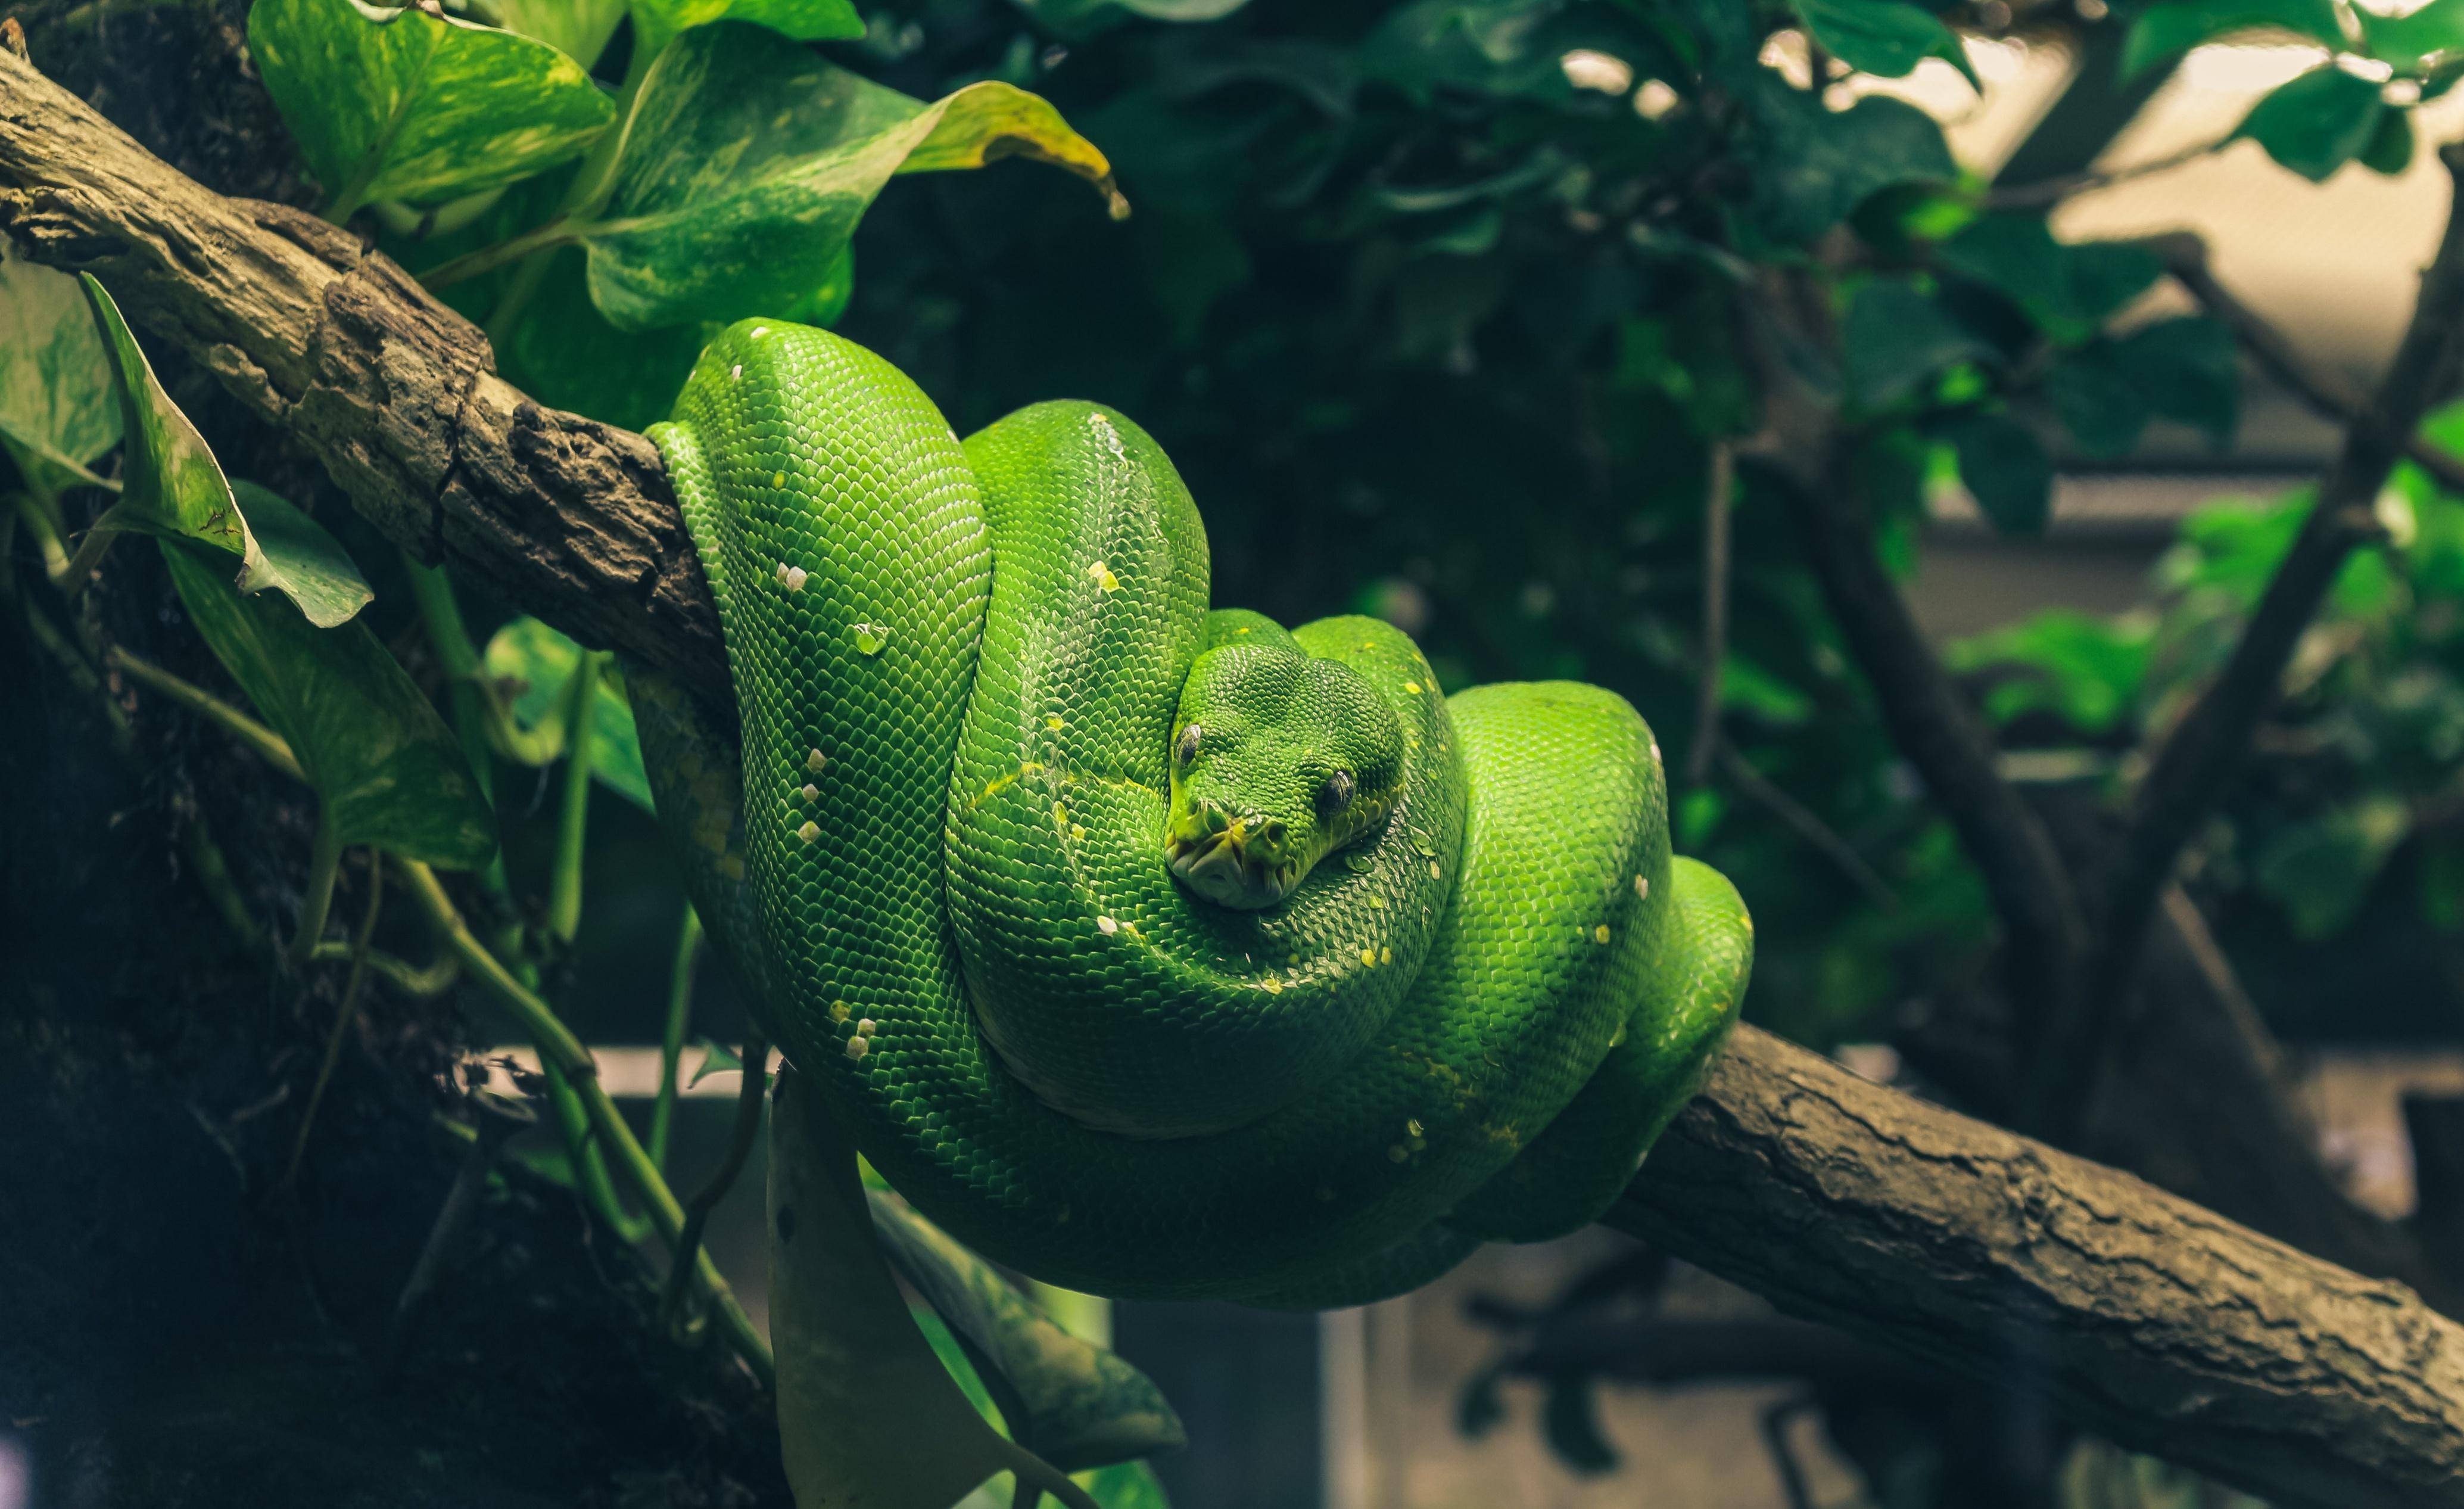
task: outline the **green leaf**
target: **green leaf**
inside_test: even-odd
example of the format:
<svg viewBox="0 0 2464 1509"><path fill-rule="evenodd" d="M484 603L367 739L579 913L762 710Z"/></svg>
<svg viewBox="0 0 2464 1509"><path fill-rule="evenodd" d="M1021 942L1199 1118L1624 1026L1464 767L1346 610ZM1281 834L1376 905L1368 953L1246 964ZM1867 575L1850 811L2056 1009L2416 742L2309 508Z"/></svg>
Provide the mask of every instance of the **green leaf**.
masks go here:
<svg viewBox="0 0 2464 1509"><path fill-rule="evenodd" d="M1073 1336L1047 1317L990 1264L919 1216L894 1193L871 1194L872 1217L891 1261L957 1334L997 1404L1013 1438L1066 1472L1130 1460L1186 1444L1182 1423L1150 1380L1117 1355Z"/></svg>
<svg viewBox="0 0 2464 1509"><path fill-rule="evenodd" d="M1959 174L1937 122L1905 101L1880 96L1863 97L1845 111L1835 112L1759 69L1747 76L1745 99L1755 124L1749 165L1758 219L1770 236L1793 244L1812 241L1881 189L1911 182L1953 182Z"/></svg>
<svg viewBox="0 0 2464 1509"><path fill-rule="evenodd" d="M703 1053L701 1062L693 1075L686 1082L688 1088L697 1085L705 1078L715 1074L739 1072L744 1069L744 1061L737 1054L725 1045L708 1036L702 1036L696 1040Z"/></svg>
<svg viewBox="0 0 2464 1509"><path fill-rule="evenodd" d="M1931 13L1903 0L1794 0L1794 8L1815 40L1856 71L1886 78L1903 78L1930 55L1950 61L1980 92L1982 87L1956 35Z"/></svg>
<svg viewBox="0 0 2464 1509"><path fill-rule="evenodd" d="M237 496L205 441L163 388L110 296L90 275L80 275L92 317L113 373L126 446L121 498L93 527L135 531L209 545L237 561L236 588L246 594L274 588L288 597L320 629L342 624L370 600L372 593L345 550L307 516L260 487ZM264 511L264 528L253 530L250 510Z"/></svg>
<svg viewBox="0 0 2464 1509"><path fill-rule="evenodd" d="M236 502L261 551L261 566L238 580L239 590L252 592L270 588L292 599L312 625L329 629L348 621L373 598L373 592L340 542L295 504L253 482L242 479L230 483Z"/></svg>
<svg viewBox="0 0 2464 1509"><path fill-rule="evenodd" d="M1936 300L1906 277L1879 276L1858 288L1842 325L1841 344L1844 371L1851 388L1865 409L1881 411L1913 394L1927 378L1959 361L1991 358L1995 354L1987 344L1959 324Z"/></svg>
<svg viewBox="0 0 2464 1509"><path fill-rule="evenodd" d="M2121 455L2136 445L2149 418L2147 403L2126 372L2119 366L2110 344L2101 343L2066 355L2046 372L2043 392L2083 453L2101 458Z"/></svg>
<svg viewBox="0 0 2464 1509"><path fill-rule="evenodd" d="M850 0L629 0L636 26L636 44L654 56L685 31L726 20L758 26L797 41L849 40L865 36L867 27Z"/></svg>
<svg viewBox="0 0 2464 1509"><path fill-rule="evenodd" d="M2299 939L2314 942L2338 932L2357 914L2389 855L2412 829L2409 810L2399 797L2376 793L2336 808L2279 832L2260 850L2255 871L2259 889L2283 907Z"/></svg>
<svg viewBox="0 0 2464 1509"><path fill-rule="evenodd" d="M2464 51L2464 0L2432 0L2429 3L2399 16L2381 15L2368 11L2358 11L2364 28L2368 55L2404 71L2414 71L2443 61L2443 55Z"/></svg>
<svg viewBox="0 0 2464 1509"><path fill-rule="evenodd" d="M2409 111L2387 108L2383 111L2369 143L2361 151L2358 158L2364 166L2387 176L2398 176L2409 167L2415 155L2415 137Z"/></svg>
<svg viewBox="0 0 2464 1509"><path fill-rule="evenodd" d="M552 45L506 31L428 13L416 8L384 9L356 0L257 0L248 15L249 43L268 90L340 218L372 198L430 205L519 180L582 152L614 122L614 107L579 62Z"/></svg>
<svg viewBox="0 0 2464 1509"><path fill-rule="evenodd" d="M343 845L372 844L404 857L466 870L484 864L496 850L495 821L462 754L458 739L364 623L317 629L287 600L234 591L219 552L187 540L164 540L161 548L176 590L200 634L270 725L291 745Z"/></svg>
<svg viewBox="0 0 2464 1509"><path fill-rule="evenodd" d="M2144 616L2107 619L2069 610L2049 610L2019 623L1951 643L1945 654L1949 666L1962 674L2005 667L2027 673L1999 680L1985 697L1987 711L2001 723L2030 712L2051 712L2086 735L2112 730L2138 706L2151 663L2155 633L2152 622Z"/></svg>
<svg viewBox="0 0 2464 1509"><path fill-rule="evenodd" d="M537 619L523 615L508 622L492 636L481 657L487 677L511 688L510 709L517 723L527 732L554 722L561 714L568 683L580 662L581 649L570 638ZM652 804L636 724L627 697L611 677L604 675L597 681L592 709L592 729L596 746L593 775L612 790L648 811ZM561 753L561 744L545 749L543 758L552 759Z"/></svg>
<svg viewBox="0 0 2464 1509"><path fill-rule="evenodd" d="M2338 49L2345 42L2334 0L2158 0L2144 7L2126 37L2120 70L2126 79L2157 63L2170 59L2202 43L2232 33L2261 29L2284 32Z"/></svg>
<svg viewBox="0 0 2464 1509"><path fill-rule="evenodd" d="M627 11L626 0L495 0L497 12L506 29L558 48L587 70L597 61Z"/></svg>
<svg viewBox="0 0 2464 1509"><path fill-rule="evenodd" d="M644 82L615 171L613 197L603 219L574 231L589 251L589 290L600 309L623 330L774 313L826 283L865 210L893 173L969 168L1009 154L1042 159L1092 180L1122 212L1106 158L1041 98L1000 82L975 83L929 105L831 65L807 50L759 27L724 23L691 31L662 55Z"/></svg>
<svg viewBox="0 0 2464 1509"><path fill-rule="evenodd" d="M1243 8L1248 0L1012 0L1018 8L1046 29L1071 41L1086 38L1125 21L1136 18L1177 23L1199 23L1220 19Z"/></svg>
<svg viewBox="0 0 2464 1509"><path fill-rule="evenodd" d="M1558 6L1533 0L1416 0L1390 10L1359 43L1356 53L1363 77L1385 82L1424 107L1441 88L1496 97L1563 98L1572 92L1560 61L1564 48L1551 30Z"/></svg>
<svg viewBox="0 0 2464 1509"><path fill-rule="evenodd" d="M1945 426L1941 436L1951 444L1957 456L1961 480L1983 513L2000 534L2021 536L2042 535L2049 521L2054 469L2041 444L2028 427L2004 414L1969 413Z"/></svg>
<svg viewBox="0 0 2464 1509"><path fill-rule="evenodd" d="M2119 368L2156 414L2201 429L2218 447L2230 442L2236 427L2241 388L2239 348L2231 329L2216 319L2191 316L2154 322L2113 343Z"/></svg>
<svg viewBox="0 0 2464 1509"><path fill-rule="evenodd" d="M0 443L34 490L47 496L101 480L88 468L121 439L122 420L109 358L75 277L11 255L7 240L0 237Z"/></svg>
<svg viewBox="0 0 2464 1509"><path fill-rule="evenodd" d="M1107 1465L1080 1476L1079 1480L1104 1509L1170 1509L1169 1498L1152 1468L1142 1460Z"/></svg>
<svg viewBox="0 0 2464 1509"><path fill-rule="evenodd" d="M1574 1373L1551 1379L1542 1416L1544 1438L1561 1461L1577 1474L1594 1475L1608 1473L1617 1465L1618 1456L1600 1430L1596 1415L1594 1379Z"/></svg>
<svg viewBox="0 0 2464 1509"><path fill-rule="evenodd" d="M2087 339L2109 317L2150 285L2162 274L2162 262L2144 247L2111 242L2066 244L2055 239L2041 215L2003 212L1979 216L1940 247L1937 255L1946 266L1991 286L2018 304L2050 337L2068 344Z"/></svg>
<svg viewBox="0 0 2464 1509"><path fill-rule="evenodd" d="M698 322L630 332L617 328L599 310L588 291L585 254L579 247L562 247L551 253L553 259L535 295L495 343L504 377L542 403L637 432L668 417L695 360L716 327ZM781 319L800 318L782 310Z"/></svg>
<svg viewBox="0 0 2464 1509"><path fill-rule="evenodd" d="M2385 109L2377 84L2345 72L2330 63L2312 69L2272 91L2255 105L2233 135L2255 140L2279 165L2314 182L2322 182L2372 144Z"/></svg>

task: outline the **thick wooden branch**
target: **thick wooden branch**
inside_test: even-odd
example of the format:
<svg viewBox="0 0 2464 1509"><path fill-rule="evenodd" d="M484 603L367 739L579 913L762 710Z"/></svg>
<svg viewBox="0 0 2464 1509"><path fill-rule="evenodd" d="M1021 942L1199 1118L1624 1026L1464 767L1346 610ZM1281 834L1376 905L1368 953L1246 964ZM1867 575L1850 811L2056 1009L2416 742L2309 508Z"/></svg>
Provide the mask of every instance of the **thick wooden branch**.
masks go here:
<svg viewBox="0 0 2464 1509"><path fill-rule="evenodd" d="M1612 1219L1803 1313L1837 1322L1927 1361L1994 1376L2008 1372L2014 1339L2031 1346L2060 1402L2113 1434L2293 1503L2464 1506L2464 1334L2398 1286L2360 1279L2096 1165L1857 1080L1815 1056L1747 1029L1700 1098L1675 1123ZM96 271L137 321L210 368L242 402L297 433L368 519L425 559L444 558L589 643L619 647L717 686L724 674L713 611L652 450L640 437L538 407L493 374L485 341L393 268L332 229L277 207L223 200L165 167L14 56L0 51L0 229L36 261Z"/></svg>
<svg viewBox="0 0 2464 1509"><path fill-rule="evenodd" d="M33 260L99 277L131 319L187 352L254 412L288 429L386 537L429 565L444 561L592 646L622 648L706 686L726 685L716 617L653 446L629 433L538 405L496 375L486 337L347 233L285 206L217 196L164 164L17 55L0 49L0 227Z"/></svg>
<svg viewBox="0 0 2464 1509"><path fill-rule="evenodd" d="M2339 1270L2106 1167L1866 1082L1827 1060L1749 1029L1741 1032L1701 1097L1670 1126L1607 1222L1769 1298L1782 1307L1980 1378L2037 1375L2060 1409L2104 1434L2289 1505L2464 1505L2464 1329L2427 1308L2407 1288Z"/></svg>

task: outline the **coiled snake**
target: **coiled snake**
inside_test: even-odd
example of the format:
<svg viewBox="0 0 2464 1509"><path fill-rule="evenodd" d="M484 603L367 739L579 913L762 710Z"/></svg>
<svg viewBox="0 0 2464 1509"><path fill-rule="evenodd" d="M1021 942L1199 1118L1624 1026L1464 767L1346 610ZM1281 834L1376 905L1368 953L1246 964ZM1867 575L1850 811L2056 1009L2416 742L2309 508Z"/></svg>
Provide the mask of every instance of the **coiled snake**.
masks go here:
<svg viewBox="0 0 2464 1509"><path fill-rule="evenodd" d="M760 1000L766 1025L863 1154L921 1211L985 1255L1053 1283L1103 1294L1308 1306L1357 1303L1423 1283L1485 1239L1531 1240L1573 1230L1602 1211L1701 1076L1733 1018L1750 963L1750 921L1719 874L1670 853L1661 751L1639 715L1612 692L1566 681L1488 686L1441 697L1427 661L1404 633L1374 618L1331 617L1287 632L1258 614L1209 610L1209 548L1195 503L1155 441L1124 416L1088 402L1038 404L961 442L923 392L886 361L830 333L773 321L734 325L706 350L657 441L719 606L740 722L740 744L671 682L637 674L634 693L662 820L684 845L703 917Z"/></svg>

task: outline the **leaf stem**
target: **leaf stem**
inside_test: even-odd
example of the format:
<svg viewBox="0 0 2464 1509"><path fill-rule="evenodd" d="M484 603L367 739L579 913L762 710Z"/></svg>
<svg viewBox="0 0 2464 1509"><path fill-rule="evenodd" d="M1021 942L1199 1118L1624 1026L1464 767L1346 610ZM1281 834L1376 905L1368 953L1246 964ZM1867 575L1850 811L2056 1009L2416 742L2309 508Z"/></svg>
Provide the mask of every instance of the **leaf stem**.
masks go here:
<svg viewBox="0 0 2464 1509"><path fill-rule="evenodd" d="M570 216L561 215L543 225L509 240L452 258L418 276L418 281L432 292L481 275L506 263L576 240L586 227L574 224Z"/></svg>
<svg viewBox="0 0 2464 1509"><path fill-rule="evenodd" d="M365 951L366 967L407 995L427 1000L441 995L458 981L463 970L459 957L446 951L426 965L419 965L385 951L372 948ZM310 956L313 963L349 962L355 951L354 945L338 941L321 942Z"/></svg>
<svg viewBox="0 0 2464 1509"><path fill-rule="evenodd" d="M647 1218L628 1212L617 1191L584 1103L570 1076L552 1061L543 1061L542 1069L577 1185L586 1201L607 1226L628 1246L640 1243L649 1234L650 1225Z"/></svg>
<svg viewBox="0 0 2464 1509"><path fill-rule="evenodd" d="M209 693L115 644L104 654L108 665L215 723L277 770L303 783L308 779L288 743L270 728Z"/></svg>
<svg viewBox="0 0 2464 1509"><path fill-rule="evenodd" d="M661 1078L651 1115L648 1150L654 1165L665 1170L682 1046L690 1021L695 968L703 934L697 912L689 899L685 905L674 951L668 1006L661 1053Z"/></svg>
<svg viewBox="0 0 2464 1509"><path fill-rule="evenodd" d="M570 944L577 934L583 900L583 862L586 843L589 797L591 792L597 747L592 711L602 673L610 656L608 652L583 651L567 686L567 758L558 832L558 840L546 914L547 930L561 943Z"/></svg>
<svg viewBox="0 0 2464 1509"><path fill-rule="evenodd" d="M64 595L73 599L81 591L121 532L119 528L98 525L87 530L75 556L66 564L57 580L58 588Z"/></svg>
<svg viewBox="0 0 2464 1509"><path fill-rule="evenodd" d="M19 490L10 494L16 512L36 543L47 577L56 584L64 581L70 565L70 559L62 543L56 522L42 499L30 490Z"/></svg>
<svg viewBox="0 0 2464 1509"><path fill-rule="evenodd" d="M358 996L368 966L371 938L381 910L384 870L375 848L364 849L368 877L368 894L360 927L349 949L350 968L319 1066L301 1118L289 1159L276 1188L288 1189L295 1183L310 1139L317 1114L338 1063L349 1027L356 1018ZM312 960L321 950L310 950Z"/></svg>
<svg viewBox="0 0 2464 1509"><path fill-rule="evenodd" d="M653 1226L671 1250L681 1236L685 1213L667 1183L599 1081L590 1053L541 998L522 985L472 933L428 865L397 858L395 862L411 896L476 979L520 1024L546 1064L553 1061L564 1072L600 1139L634 1187ZM694 1264L728 1343L767 1387L775 1381L775 1362L767 1340L746 1316L706 1251L698 1254Z"/></svg>
<svg viewBox="0 0 2464 1509"><path fill-rule="evenodd" d="M671 1328L681 1320L688 1282L701 1250L701 1240L707 1220L740 1175L762 1121L762 1108L768 1085L769 1045L758 1029L748 1030L742 1051L742 1076L730 1143L720 1165L693 1198L672 1258L661 1312Z"/></svg>
<svg viewBox="0 0 2464 1509"><path fill-rule="evenodd" d="M297 924L287 957L295 964L307 964L326 925L342 847L330 804L320 798L318 824L312 843L310 866Z"/></svg>

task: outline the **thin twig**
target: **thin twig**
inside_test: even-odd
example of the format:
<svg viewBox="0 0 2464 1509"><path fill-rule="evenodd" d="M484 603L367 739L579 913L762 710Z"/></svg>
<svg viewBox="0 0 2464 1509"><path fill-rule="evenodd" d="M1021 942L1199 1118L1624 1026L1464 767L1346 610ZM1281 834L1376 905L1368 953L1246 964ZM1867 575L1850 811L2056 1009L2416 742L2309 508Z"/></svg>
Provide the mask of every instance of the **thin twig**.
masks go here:
<svg viewBox="0 0 2464 1509"><path fill-rule="evenodd" d="M2209 314L2233 329L2241 344L2270 376L2318 414L2344 425L2351 425L2370 404L2370 394L2343 371L2311 359L2265 317L2235 295L2214 275L2205 241L2194 233L2181 232L2154 236L2143 243L2163 260L2168 272ZM2464 459L2417 432L2409 436L2404 453L2450 492L2464 493Z"/></svg>
<svg viewBox="0 0 2464 1509"><path fill-rule="evenodd" d="M730 1143L721 1164L688 1204L686 1221L672 1255L662 1313L671 1329L681 1321L689 1280L700 1252L706 1221L738 1179L761 1125L763 1100L767 1089L769 1046L758 1029L749 1030L742 1048L742 1076Z"/></svg>
<svg viewBox="0 0 2464 1509"><path fill-rule="evenodd" d="M1715 751L1724 774L1745 795L1767 810L1837 866L1879 909L1895 914L1903 908L1899 896L1842 835L1764 776L1730 744L1724 741Z"/></svg>
<svg viewBox="0 0 2464 1509"><path fill-rule="evenodd" d="M459 980L462 971L461 959L448 951L423 966L382 950L370 948L365 953L367 968L406 995L425 999L442 995ZM354 945L335 940L320 943L311 954L312 963L348 962L354 954Z"/></svg>
<svg viewBox="0 0 2464 1509"><path fill-rule="evenodd" d="M209 693L115 644L105 654L106 664L163 694L216 724L283 774L303 783L307 778L297 757L285 740L265 725Z"/></svg>
<svg viewBox="0 0 2464 1509"><path fill-rule="evenodd" d="M2020 184L1988 189L1981 199L1983 207L1990 210L2039 208L2052 205L2075 193L2096 190L2176 168L2217 152L2230 145L2235 138L2226 137L2181 149L2162 157L2101 171L2090 170Z"/></svg>
<svg viewBox="0 0 2464 1509"><path fill-rule="evenodd" d="M383 890L383 866L373 846L364 851L368 875L368 894L362 921L350 949L350 968L318 1072L300 1120L292 1151L277 1188L286 1189L294 1185L307 1147L319 1105L338 1064L349 1027L356 1018L358 995L367 969L371 939L380 912Z"/></svg>
<svg viewBox="0 0 2464 1509"><path fill-rule="evenodd" d="M1731 499L1733 491L1733 450L1726 437L1712 441L1707 451L1704 516L1702 669L1698 692L1695 727L1685 767L1687 787L1700 787L1707 780L1715 750L1719 747L1724 669L1727 643L1730 575Z"/></svg>
<svg viewBox="0 0 2464 1509"><path fill-rule="evenodd" d="M2277 702L2286 666L2353 550L2380 537L2375 501L2431 406L2452 390L2464 344L2464 145L2449 145L2440 152L2457 195L2403 341L2372 398L2354 416L2307 520L2271 580L2223 671L2164 739L2138 791L2112 873L2100 954L2076 1017L2061 1024L2038 1055L2034 1098L2044 1109L2079 1106L2099 1052L2118 1015L2164 888L2189 841L2215 810L2249 750L2254 732Z"/></svg>
<svg viewBox="0 0 2464 1509"><path fill-rule="evenodd" d="M676 1097L676 1082L684 1038L690 1023L695 967L704 935L696 909L687 899L671 963L669 998L661 1049L661 1078L652 1108L648 1149L654 1165L666 1168L671 1120Z"/></svg>

